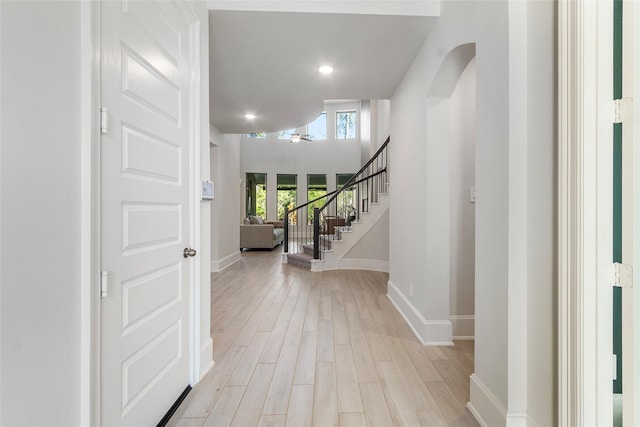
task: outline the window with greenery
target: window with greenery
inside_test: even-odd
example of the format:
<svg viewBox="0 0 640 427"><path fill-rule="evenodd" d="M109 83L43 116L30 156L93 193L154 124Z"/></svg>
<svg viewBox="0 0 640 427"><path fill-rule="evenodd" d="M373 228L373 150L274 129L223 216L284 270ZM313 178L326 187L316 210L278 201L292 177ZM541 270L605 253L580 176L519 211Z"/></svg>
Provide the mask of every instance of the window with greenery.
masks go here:
<svg viewBox="0 0 640 427"><path fill-rule="evenodd" d="M322 196L326 195L327 191L326 176L325 174L309 174L307 177L307 201L310 201ZM313 224L314 207L320 208L327 201L324 197L308 205L307 210L308 224Z"/></svg>
<svg viewBox="0 0 640 427"><path fill-rule="evenodd" d="M312 140L326 140L327 136L326 113L323 112L319 117L312 122L307 125L307 133Z"/></svg>
<svg viewBox="0 0 640 427"><path fill-rule="evenodd" d="M296 129L294 128L295 129L291 129L280 131L277 132L277 139L280 140L289 140L291 139L291 135L296 133Z"/></svg>
<svg viewBox="0 0 640 427"><path fill-rule="evenodd" d="M266 202L267 198L267 174L263 173L246 173L246 204L247 216L251 215L260 217L266 219L267 206Z"/></svg>
<svg viewBox="0 0 640 427"><path fill-rule="evenodd" d="M264 132L259 132L255 133L250 133L246 134L247 139L248 138L261 139L265 139L267 138L267 134Z"/></svg>
<svg viewBox="0 0 640 427"><path fill-rule="evenodd" d="M297 176L293 174L277 174L277 219L280 220L284 220L285 207L290 210L297 206L296 196L297 188ZM295 212L290 218L290 223L296 224Z"/></svg>
<svg viewBox="0 0 640 427"><path fill-rule="evenodd" d="M355 193L353 187L350 188L339 194L336 200L338 216L346 219L349 224L352 219L355 219L356 207ZM336 179L337 189L341 189L347 182L353 174L337 174Z"/></svg>
<svg viewBox="0 0 640 427"><path fill-rule="evenodd" d="M352 139L356 138L356 111L343 111L336 113L336 139Z"/></svg>

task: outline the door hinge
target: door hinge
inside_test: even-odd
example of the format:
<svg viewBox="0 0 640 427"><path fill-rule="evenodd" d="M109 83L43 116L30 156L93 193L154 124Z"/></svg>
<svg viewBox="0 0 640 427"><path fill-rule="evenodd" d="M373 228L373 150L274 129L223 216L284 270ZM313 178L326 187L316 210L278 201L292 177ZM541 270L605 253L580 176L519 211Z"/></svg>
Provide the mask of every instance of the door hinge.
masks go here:
<svg viewBox="0 0 640 427"><path fill-rule="evenodd" d="M612 286L616 287L627 288L631 288L633 285L633 269L631 265L619 263L613 263L613 279Z"/></svg>
<svg viewBox="0 0 640 427"><path fill-rule="evenodd" d="M101 271L100 284L100 289L101 297L103 298L107 297L108 293L108 272L103 270Z"/></svg>
<svg viewBox="0 0 640 427"><path fill-rule="evenodd" d="M624 123L632 119L633 105L633 98L627 97L626 98L618 99L613 100L613 123Z"/></svg>
<svg viewBox="0 0 640 427"><path fill-rule="evenodd" d="M106 107L101 107L100 110L100 131L103 135L104 134L108 133L108 115Z"/></svg>

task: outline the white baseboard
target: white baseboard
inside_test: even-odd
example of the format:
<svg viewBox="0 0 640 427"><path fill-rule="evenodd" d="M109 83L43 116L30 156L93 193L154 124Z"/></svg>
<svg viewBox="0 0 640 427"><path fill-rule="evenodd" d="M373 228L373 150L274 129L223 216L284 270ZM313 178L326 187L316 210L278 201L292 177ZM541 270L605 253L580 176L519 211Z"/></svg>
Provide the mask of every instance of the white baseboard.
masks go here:
<svg viewBox="0 0 640 427"><path fill-rule="evenodd" d="M519 412L518 413L508 412L507 417L506 425L510 427L523 427L539 425L533 423L529 418L526 412L525 413Z"/></svg>
<svg viewBox="0 0 640 427"><path fill-rule="evenodd" d="M213 367L215 363L213 360L213 342L210 337L201 347L200 352L200 371L199 380L201 380Z"/></svg>
<svg viewBox="0 0 640 427"><path fill-rule="evenodd" d="M339 262L339 270L368 270L385 272L389 272L389 261L366 259L352 259L342 258Z"/></svg>
<svg viewBox="0 0 640 427"><path fill-rule="evenodd" d="M452 324L452 332L454 340L473 340L475 335L475 315L451 315L450 320Z"/></svg>
<svg viewBox="0 0 640 427"><path fill-rule="evenodd" d="M210 272L219 272L223 270L241 259L241 255L240 252L235 252L219 260L211 260L210 265Z"/></svg>
<svg viewBox="0 0 640 427"><path fill-rule="evenodd" d="M389 280L388 285L387 296L405 320L414 334L423 345L434 346L450 346L454 345L452 339L452 325L450 320L426 320L422 315L415 307L393 283Z"/></svg>
<svg viewBox="0 0 640 427"><path fill-rule="evenodd" d="M479 378L476 374L472 374L470 378L470 400L466 406L482 427L504 426L507 425L507 418L506 411L504 407L497 398Z"/></svg>

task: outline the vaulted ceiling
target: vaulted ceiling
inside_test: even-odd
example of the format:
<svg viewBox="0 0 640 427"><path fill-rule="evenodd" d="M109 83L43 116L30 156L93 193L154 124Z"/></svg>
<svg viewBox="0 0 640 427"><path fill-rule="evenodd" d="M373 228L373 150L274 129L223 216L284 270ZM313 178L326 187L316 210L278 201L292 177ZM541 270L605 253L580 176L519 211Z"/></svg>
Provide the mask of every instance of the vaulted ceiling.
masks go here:
<svg viewBox="0 0 640 427"><path fill-rule="evenodd" d="M291 2L209 2L210 38L210 101L211 123L223 133L269 132L301 126L313 120L322 112L324 100L339 99L390 99L435 22L434 2L377 1L355 2L342 0L343 2L324 1L321 9L310 7L314 2L309 2L302 8L292 11L283 11L282 4ZM328 64L334 67L334 72L328 76L318 73L318 66ZM259 4L261 10L235 10L248 3ZM348 10L348 13L317 13L333 9L340 11ZM254 113L257 117L251 121L245 118L246 113ZM422 3L423 7L416 11L414 5ZM358 7L345 9L345 4Z"/></svg>

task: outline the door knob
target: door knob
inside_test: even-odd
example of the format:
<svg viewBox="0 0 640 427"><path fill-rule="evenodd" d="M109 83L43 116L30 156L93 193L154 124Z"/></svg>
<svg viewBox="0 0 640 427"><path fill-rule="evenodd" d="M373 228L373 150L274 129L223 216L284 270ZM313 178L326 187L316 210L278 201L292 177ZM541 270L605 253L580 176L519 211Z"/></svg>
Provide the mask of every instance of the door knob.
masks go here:
<svg viewBox="0 0 640 427"><path fill-rule="evenodd" d="M195 256L197 252L196 251L195 249L187 248L185 248L183 252L183 254L184 258L193 257Z"/></svg>

